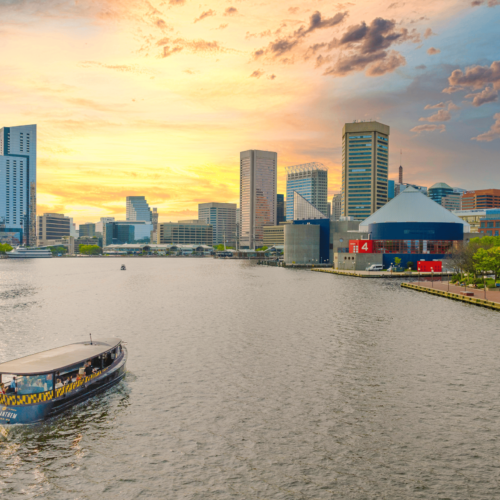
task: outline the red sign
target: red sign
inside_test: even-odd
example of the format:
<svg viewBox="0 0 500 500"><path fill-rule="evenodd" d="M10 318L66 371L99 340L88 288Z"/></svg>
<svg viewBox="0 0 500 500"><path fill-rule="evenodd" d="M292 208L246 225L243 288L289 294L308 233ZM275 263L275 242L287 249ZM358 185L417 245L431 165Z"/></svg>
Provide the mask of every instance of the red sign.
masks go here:
<svg viewBox="0 0 500 500"><path fill-rule="evenodd" d="M350 240L349 243L349 253L373 253L373 240Z"/></svg>
<svg viewBox="0 0 500 500"><path fill-rule="evenodd" d="M418 261L417 264L417 270L420 272L442 272L442 262L440 261Z"/></svg>

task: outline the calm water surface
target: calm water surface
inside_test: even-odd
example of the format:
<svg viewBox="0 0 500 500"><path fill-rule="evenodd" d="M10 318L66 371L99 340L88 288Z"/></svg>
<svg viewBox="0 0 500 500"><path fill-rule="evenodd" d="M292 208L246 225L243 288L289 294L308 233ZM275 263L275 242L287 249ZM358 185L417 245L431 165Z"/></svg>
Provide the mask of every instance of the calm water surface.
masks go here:
<svg viewBox="0 0 500 500"><path fill-rule="evenodd" d="M120 259L53 259L25 261L0 260L0 362L89 337L119 336L129 343L128 376L117 388L41 425L11 427L7 439L0 441L0 497L7 499L201 499L500 499L499 313L399 288L399 281L361 280L303 271L259 267L247 262L204 259L126 259L127 272L120 272Z"/></svg>

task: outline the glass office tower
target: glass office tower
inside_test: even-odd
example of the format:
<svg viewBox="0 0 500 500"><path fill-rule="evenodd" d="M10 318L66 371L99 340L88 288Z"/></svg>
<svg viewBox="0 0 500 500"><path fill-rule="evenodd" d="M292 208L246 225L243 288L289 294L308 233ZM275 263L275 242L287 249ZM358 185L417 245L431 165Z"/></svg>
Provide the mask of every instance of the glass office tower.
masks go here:
<svg viewBox="0 0 500 500"><path fill-rule="evenodd" d="M314 163L305 164L288 167L286 168L287 176L287 195L286 218L288 222L294 220L294 191L304 198L325 216L328 216L328 170L320 163Z"/></svg>
<svg viewBox="0 0 500 500"><path fill-rule="evenodd" d="M276 225L277 217L277 153L257 150L240 152L240 248L257 248L263 245L263 226L268 225Z"/></svg>
<svg viewBox="0 0 500 500"><path fill-rule="evenodd" d="M342 216L354 217L354 219L364 220L388 202L388 160L390 127L374 121L362 122L346 123L343 128L342 165Z"/></svg>
<svg viewBox="0 0 500 500"><path fill-rule="evenodd" d="M220 203L213 202L209 203L203 203L198 205L198 219L204 221L213 227L213 245L225 244L234 247L236 244L236 215L237 205L232 203Z"/></svg>
<svg viewBox="0 0 500 500"><path fill-rule="evenodd" d="M32 125L0 128L0 220L4 221L6 227L21 228L23 233L23 243L32 246L36 246L36 190L37 146L37 125Z"/></svg>
<svg viewBox="0 0 500 500"><path fill-rule="evenodd" d="M285 205L285 199L284 194L277 194L277 224L286 220Z"/></svg>
<svg viewBox="0 0 500 500"><path fill-rule="evenodd" d="M151 224L152 220L152 214L149 206L146 200L145 196L127 196L126 199L126 221L145 221Z"/></svg>

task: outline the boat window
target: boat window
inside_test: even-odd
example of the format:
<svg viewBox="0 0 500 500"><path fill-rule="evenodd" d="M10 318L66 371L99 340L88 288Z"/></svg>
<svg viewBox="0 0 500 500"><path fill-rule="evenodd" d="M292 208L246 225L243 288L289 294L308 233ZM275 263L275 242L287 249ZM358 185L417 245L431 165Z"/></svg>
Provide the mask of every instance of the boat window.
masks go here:
<svg viewBox="0 0 500 500"><path fill-rule="evenodd" d="M51 373L46 375L22 376L17 377L16 382L18 395L26 395L40 393L49 391L53 389L53 377Z"/></svg>

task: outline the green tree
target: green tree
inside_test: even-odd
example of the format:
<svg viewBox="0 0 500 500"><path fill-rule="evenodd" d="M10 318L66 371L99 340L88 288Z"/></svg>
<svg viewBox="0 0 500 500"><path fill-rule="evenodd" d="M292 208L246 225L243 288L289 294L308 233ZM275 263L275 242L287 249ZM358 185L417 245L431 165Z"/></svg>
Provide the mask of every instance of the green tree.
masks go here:
<svg viewBox="0 0 500 500"><path fill-rule="evenodd" d="M476 270L482 272L482 273L490 271L494 273L495 280L496 282L496 278L500 272L500 247L493 247L486 250L483 248L478 249L473 258Z"/></svg>
<svg viewBox="0 0 500 500"><path fill-rule="evenodd" d="M402 259L398 257L395 257L394 261L397 268L398 267L399 267L401 263Z"/></svg>
<svg viewBox="0 0 500 500"><path fill-rule="evenodd" d="M267 246L263 246L260 248L256 249L256 251L261 252L263 252L267 250L268 248Z"/></svg>
<svg viewBox="0 0 500 500"><path fill-rule="evenodd" d="M79 248L79 252L84 255L98 255L102 253L102 249L97 245L80 245Z"/></svg>
<svg viewBox="0 0 500 500"><path fill-rule="evenodd" d="M13 248L12 246L7 243L3 243L5 244L0 244L0 254L4 254L7 252L11 251Z"/></svg>

